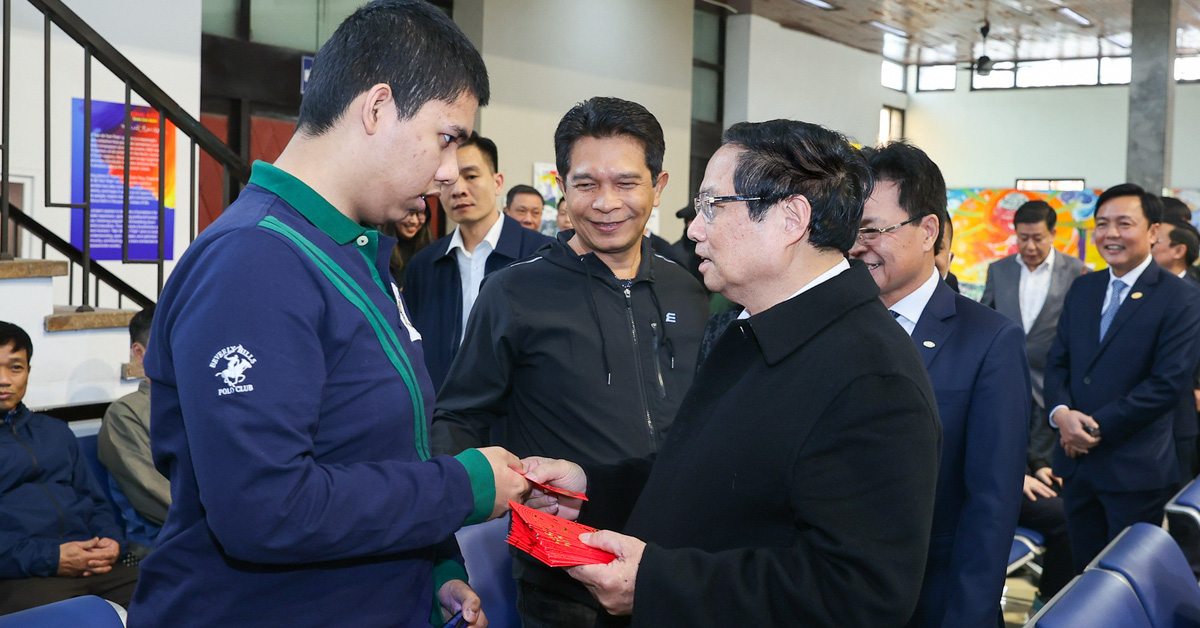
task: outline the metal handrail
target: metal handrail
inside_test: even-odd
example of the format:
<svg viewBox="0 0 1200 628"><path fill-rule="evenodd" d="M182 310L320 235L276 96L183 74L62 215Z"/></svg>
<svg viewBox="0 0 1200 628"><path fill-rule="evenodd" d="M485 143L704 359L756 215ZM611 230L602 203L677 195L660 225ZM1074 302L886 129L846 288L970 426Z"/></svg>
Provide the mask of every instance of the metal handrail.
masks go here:
<svg viewBox="0 0 1200 628"><path fill-rule="evenodd" d="M90 253L90 175L91 135L84 132L83 175L84 194L82 203L52 202L50 179L50 46L51 24L56 26L84 49L84 108L85 128L90 130L91 98L91 60L97 60L124 83L126 96L125 149L122 261L127 264L152 263L158 266L158 292L163 288L165 240L173 235L165 234L165 200L162 196L165 173L166 120L170 122L190 139L190 179L190 238L195 238L196 205L196 148L203 150L223 168L227 179L244 185L249 181L250 167L238 154L187 112L137 67L60 0L26 0L46 18L44 27L46 64L45 101L45 206L83 209L83 251L75 255L59 250L82 267L82 310L89 310L89 277L93 276L118 290L120 294L144 306L151 301L92 260ZM131 92L136 92L149 106L159 113L159 166L158 243L157 260L134 260L129 258L129 137ZM11 0L3 0L2 89L0 108L0 182L8 182L10 173L10 147ZM18 215L10 210L8 185L0 185L0 259L13 259L9 221ZM21 225L31 232L48 231L25 213L20 213ZM225 191L229 197L236 193L236 188L228 185Z"/></svg>

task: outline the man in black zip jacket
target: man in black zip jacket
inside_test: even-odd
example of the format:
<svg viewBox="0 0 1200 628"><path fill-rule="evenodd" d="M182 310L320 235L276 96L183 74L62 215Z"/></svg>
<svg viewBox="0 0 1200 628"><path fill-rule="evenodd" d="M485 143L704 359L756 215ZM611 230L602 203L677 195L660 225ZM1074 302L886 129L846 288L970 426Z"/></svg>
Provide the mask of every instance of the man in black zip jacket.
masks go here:
<svg viewBox="0 0 1200 628"><path fill-rule="evenodd" d="M669 176L661 170L665 145L659 123L643 106L621 99L597 97L577 105L562 118L555 134L556 160L574 230L565 231L531 258L490 275L484 283L466 329L465 338L439 394L431 438L435 451L450 453L486 444L502 445L518 456L539 455L602 464L649 457L657 451L692 380L707 315L707 299L701 286L685 269L655 254L642 232ZM592 626L598 605L584 589L559 570L548 569L520 554L514 570L520 582L518 605L525 628ZM619 528L621 521L597 521L592 524Z"/></svg>
<svg viewBox="0 0 1200 628"><path fill-rule="evenodd" d="M117 562L126 544L110 506L90 472L69 427L60 420L30 411L22 402L27 386L32 343L26 332L15 324L0 321L0 615L82 595L96 595L128 607L139 573L138 568Z"/></svg>

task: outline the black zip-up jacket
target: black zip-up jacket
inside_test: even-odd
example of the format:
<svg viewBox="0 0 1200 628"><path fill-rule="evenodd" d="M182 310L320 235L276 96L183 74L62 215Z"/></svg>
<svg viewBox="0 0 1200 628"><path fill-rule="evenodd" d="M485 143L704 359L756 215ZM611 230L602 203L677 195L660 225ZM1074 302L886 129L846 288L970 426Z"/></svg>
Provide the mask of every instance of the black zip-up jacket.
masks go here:
<svg viewBox="0 0 1200 628"><path fill-rule="evenodd" d="M64 422L45 415L35 414L21 403L11 414L0 414L0 579L54 576L57 571L61 544L71 541L85 541L94 536L112 538L125 546L124 535L117 525L110 506L88 468L72 431Z"/></svg>
<svg viewBox="0 0 1200 628"><path fill-rule="evenodd" d="M684 268L653 253L648 237L641 240L641 264L628 290L595 254L579 256L567 243L575 232L566 230L532 257L487 276L470 316L465 336L438 396L431 432L433 453L455 453L470 447L501 445L519 457L535 455L567 459L583 464L611 464L656 453L692 381L708 313L706 291ZM523 561L516 571L525 580L595 604L585 590L562 572Z"/></svg>

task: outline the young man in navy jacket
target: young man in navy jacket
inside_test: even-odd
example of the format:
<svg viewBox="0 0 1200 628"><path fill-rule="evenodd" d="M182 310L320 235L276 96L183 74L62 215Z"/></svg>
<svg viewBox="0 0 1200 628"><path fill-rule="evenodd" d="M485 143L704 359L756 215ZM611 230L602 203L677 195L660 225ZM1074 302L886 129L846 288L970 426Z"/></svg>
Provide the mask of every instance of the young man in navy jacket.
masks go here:
<svg viewBox="0 0 1200 628"><path fill-rule="evenodd" d="M145 365L153 396L151 438L156 465L171 481L173 502L155 551L141 565L144 574L130 610L129 626L197 625L220 626L309 625L418 627L442 623L460 608L470 626L486 623L453 541L457 528L501 515L527 488L518 459L502 449L467 450L456 457L429 455L427 435L434 390L422 360L420 337L411 326L388 268L394 241L360 225L394 222L426 209L423 195L435 181L449 186L459 177L455 149L470 133L477 107L489 99L486 71L479 53L445 14L423 1L375 0L348 17L316 56L294 136L274 165L256 162L249 184L235 203L191 245L173 272L158 303Z"/></svg>

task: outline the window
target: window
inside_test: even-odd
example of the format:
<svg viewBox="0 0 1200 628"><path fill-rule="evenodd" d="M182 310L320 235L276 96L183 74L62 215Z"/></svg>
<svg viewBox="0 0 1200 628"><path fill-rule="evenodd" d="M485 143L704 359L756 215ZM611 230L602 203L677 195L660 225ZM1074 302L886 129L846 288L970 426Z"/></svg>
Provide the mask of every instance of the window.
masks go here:
<svg viewBox="0 0 1200 628"><path fill-rule="evenodd" d="M1016 179L1016 189L1024 191L1083 191L1085 188L1085 179Z"/></svg>
<svg viewBox="0 0 1200 628"><path fill-rule="evenodd" d="M905 114L904 110L887 106L883 106L880 111L880 122L879 133L877 137L877 144L881 145L891 141L903 139L904 135L904 118Z"/></svg>
<svg viewBox="0 0 1200 628"><path fill-rule="evenodd" d="M1175 77L1177 81L1200 81L1200 56L1178 57L1175 64Z"/></svg>
<svg viewBox="0 0 1200 628"><path fill-rule="evenodd" d="M1105 57L1100 60L1100 83L1104 85L1129 84L1131 78L1131 57Z"/></svg>
<svg viewBox="0 0 1200 628"><path fill-rule="evenodd" d="M1052 60L1020 62L1016 70L1016 87L1038 87L1096 85L1098 81L1098 59L1073 59L1069 60Z"/></svg>
<svg viewBox="0 0 1200 628"><path fill-rule="evenodd" d="M993 67L990 73L985 76L972 71L972 89L1003 89L1015 87L1015 63L1008 61L1006 62L996 62Z"/></svg>
<svg viewBox="0 0 1200 628"><path fill-rule="evenodd" d="M881 67L881 85L899 91L904 91L905 87L905 66L901 64L885 59L883 59Z"/></svg>
<svg viewBox="0 0 1200 628"><path fill-rule="evenodd" d="M725 9L697 0L694 5L692 95L691 114L691 143L689 157L689 178L688 183L690 196L695 196L702 181L708 160L719 147L723 129L724 43L726 13Z"/></svg>
<svg viewBox="0 0 1200 628"><path fill-rule="evenodd" d="M917 91L939 91L944 90L953 91L956 87L957 69L956 65L939 65L935 66L922 66L917 68Z"/></svg>

